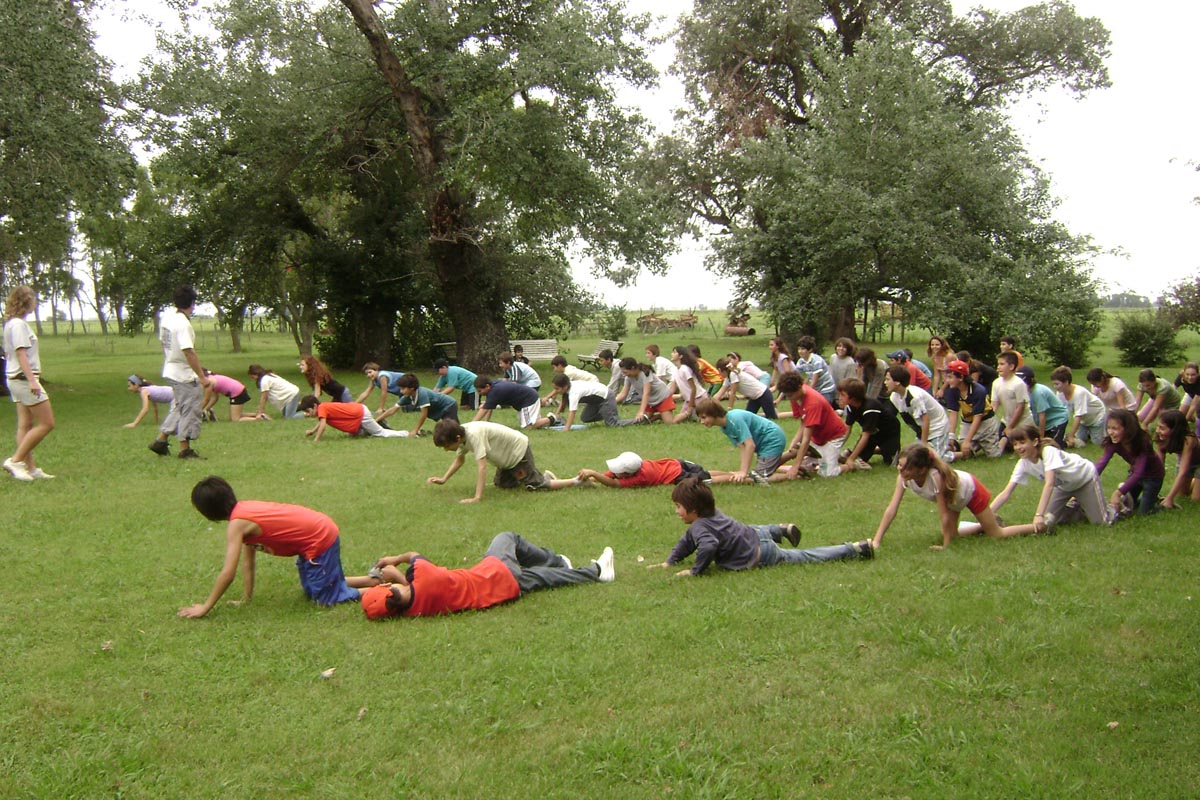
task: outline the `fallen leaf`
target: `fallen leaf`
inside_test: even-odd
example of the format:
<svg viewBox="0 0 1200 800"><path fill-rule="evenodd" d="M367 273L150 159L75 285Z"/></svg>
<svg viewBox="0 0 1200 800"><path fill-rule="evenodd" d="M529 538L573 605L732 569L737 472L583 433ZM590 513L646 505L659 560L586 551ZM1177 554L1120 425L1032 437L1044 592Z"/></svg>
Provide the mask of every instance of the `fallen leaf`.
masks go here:
<svg viewBox="0 0 1200 800"><path fill-rule="evenodd" d="M321 672L320 675L322 678L327 679L331 678L334 674L336 670L336 667L331 667Z"/></svg>
<svg viewBox="0 0 1200 800"><path fill-rule="evenodd" d="M1110 730L1115 729L1119 726L1119 722L1115 721L1110 721L1107 725L1107 726Z"/></svg>
<svg viewBox="0 0 1200 800"><path fill-rule="evenodd" d="M640 563L644 561L644 556L638 554L637 558L637 562Z"/></svg>
<svg viewBox="0 0 1200 800"><path fill-rule="evenodd" d="M359 710L357 716L357 720L362 721L367 714L368 708L364 707Z"/></svg>
<svg viewBox="0 0 1200 800"><path fill-rule="evenodd" d="M100 648L103 651L112 651L114 648L114 641L110 640L101 643Z"/></svg>

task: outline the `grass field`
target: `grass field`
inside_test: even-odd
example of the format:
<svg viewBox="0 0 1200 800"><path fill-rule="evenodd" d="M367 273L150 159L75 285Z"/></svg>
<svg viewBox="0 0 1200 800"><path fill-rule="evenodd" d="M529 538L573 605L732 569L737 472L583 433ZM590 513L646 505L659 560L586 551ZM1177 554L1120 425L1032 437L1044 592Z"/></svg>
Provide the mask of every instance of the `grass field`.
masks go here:
<svg viewBox="0 0 1200 800"><path fill-rule="evenodd" d="M1194 797L1200 782L1200 571L1191 552L1199 511L1191 506L1102 530L1074 526L1054 536L1005 541L963 540L941 554L935 506L908 497L877 560L680 579L644 566L663 559L683 530L665 490L570 490L538 495L487 488L481 505L459 505L473 489L467 470L442 487L424 484L452 460L429 440L352 440L334 432L316 446L303 438L304 423L206 424L197 462L155 457L146 448L155 426L124 430L138 408L123 379L133 371L156 377L162 360L153 338L44 337L42 359L59 426L37 452L56 480L27 485L0 480L5 561L0 631L6 654L0 692L0 798L406 797L833 798ZM617 582L537 594L498 609L446 618L367 623L356 604L323 610L303 600L291 560L260 556L254 603L239 607L240 579L207 619L177 619L176 609L205 599L220 565L224 531L189 507L190 486L209 473L225 476L243 498L302 503L328 513L340 524L345 570L362 573L378 556L414 549L447 566L474 564L495 532L512 529L584 563L610 544L617 553ZM748 522L795 521L804 529L803 547L870 536L891 492L895 473L878 467L868 473L774 487L718 487L722 510ZM733 468L735 454L718 432L689 425L532 434L538 464L563 476L631 448L648 457L683 456L713 468ZM206 330L197 348L205 365L239 378L254 360L299 383L294 346L285 336L253 335L244 354L230 354L227 340ZM718 339L704 322L693 334L655 337L662 348L693 340L713 357L733 348L764 364L769 327L752 339ZM994 491L1004 487L1012 457L969 466ZM1005 510L1010 521L1031 516L1037 490L1026 487ZM1112 348L1103 345L1097 362L1132 382L1135 370L1117 368ZM573 354L591 351L593 336L565 341ZM630 335L625 352L640 356L647 339ZM1110 491L1125 472L1115 464L1104 478ZM12 431L14 413L6 400L0 423ZM361 376L341 374L357 392Z"/></svg>

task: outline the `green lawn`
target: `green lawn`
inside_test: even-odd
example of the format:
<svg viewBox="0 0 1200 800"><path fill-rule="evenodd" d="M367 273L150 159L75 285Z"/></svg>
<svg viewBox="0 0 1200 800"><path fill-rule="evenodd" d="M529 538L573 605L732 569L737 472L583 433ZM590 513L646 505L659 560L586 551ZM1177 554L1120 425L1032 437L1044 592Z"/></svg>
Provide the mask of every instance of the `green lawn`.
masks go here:
<svg viewBox="0 0 1200 800"><path fill-rule="evenodd" d="M1191 797L1200 783L1195 754L1200 743L1200 571L1191 557L1198 513L1194 506L1105 530L1071 527L1054 536L1005 541L967 540L940 554L935 506L908 496L877 560L678 579L644 565L663 559L683 530L664 489L566 491L535 495L489 489L475 507L457 503L473 489L466 470L442 488L424 484L452 460L429 440L351 440L335 432L316 446L303 439L304 423L208 424L197 446L203 462L158 458L146 450L155 426L124 430L138 406L123 384L129 372L158 375L161 357L154 339L43 338L43 363L59 426L37 453L56 480L27 485L0 480L6 554L0 627L6 655L0 689L0 797L72 798L405 797L836 798ZM612 544L617 554L617 582L538 594L501 608L448 618L368 623L354 604L323 610L303 600L291 560L260 557L255 601L240 608L224 601L203 621L178 620L176 609L205 599L220 564L224 532L190 508L189 488L207 474L222 474L244 498L303 503L328 513L341 525L346 571L363 572L377 556L414 549L448 566L474 564L496 531L515 530L582 563ZM808 546L869 537L890 495L895 473L878 467L869 473L782 486L718 488L719 506L748 522L796 521ZM715 468L733 468L735 456L720 433L691 425L532 434L539 465L564 475L631 448L648 457L682 456ZM255 334L242 355L228 353L228 341L207 330L198 345L204 364L239 378L254 360L298 382L295 349L286 337ZM693 341L714 358L732 348L764 364L769 326L757 319L754 339L717 338L704 318L696 332L653 337L663 347ZM969 466L994 492L1003 487L1013 463L1011 458ZM1031 515L1037 490L1026 487L1005 510L1010 521ZM563 343L573 354L589 352L597 336L585 334ZM1097 363L1131 381L1106 345ZM630 334L625 352L640 356L647 338ZM1125 472L1115 464L1104 481L1110 490ZM14 412L5 400L2 424L12 429ZM364 380L342 372L355 392Z"/></svg>

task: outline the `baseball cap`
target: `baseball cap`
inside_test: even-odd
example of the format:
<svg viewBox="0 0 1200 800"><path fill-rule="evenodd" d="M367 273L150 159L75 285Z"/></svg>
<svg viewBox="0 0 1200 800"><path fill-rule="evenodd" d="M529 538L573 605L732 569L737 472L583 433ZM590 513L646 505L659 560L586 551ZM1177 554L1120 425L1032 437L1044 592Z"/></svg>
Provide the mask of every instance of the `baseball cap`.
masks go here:
<svg viewBox="0 0 1200 800"><path fill-rule="evenodd" d="M387 604L388 599L391 595L391 588L389 583L368 588L361 596L360 603L367 618L372 620L392 616L392 612L388 609Z"/></svg>
<svg viewBox="0 0 1200 800"><path fill-rule="evenodd" d="M970 373L970 368L968 363L957 359L949 362L946 367L947 371L953 372L962 376L968 376Z"/></svg>
<svg viewBox="0 0 1200 800"><path fill-rule="evenodd" d="M1016 370L1016 374L1024 380L1033 380L1035 376L1034 370L1028 366L1021 366Z"/></svg>
<svg viewBox="0 0 1200 800"><path fill-rule="evenodd" d="M889 359L908 361L908 355L903 349L899 349L886 354Z"/></svg>
<svg viewBox="0 0 1200 800"><path fill-rule="evenodd" d="M636 473L642 465L643 459L634 452L626 451L614 458L607 460L606 464L609 470L615 474L627 474Z"/></svg>

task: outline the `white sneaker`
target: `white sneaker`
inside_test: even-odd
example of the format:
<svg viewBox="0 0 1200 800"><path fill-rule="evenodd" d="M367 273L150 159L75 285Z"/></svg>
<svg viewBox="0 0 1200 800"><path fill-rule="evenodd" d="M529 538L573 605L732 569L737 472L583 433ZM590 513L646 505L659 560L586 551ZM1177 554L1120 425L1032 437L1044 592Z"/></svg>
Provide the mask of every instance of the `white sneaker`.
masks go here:
<svg viewBox="0 0 1200 800"><path fill-rule="evenodd" d="M44 472L39 466L30 471L30 475L35 479L53 479L57 476Z"/></svg>
<svg viewBox="0 0 1200 800"><path fill-rule="evenodd" d="M557 480L556 474L549 470L543 470L542 474L547 481Z"/></svg>
<svg viewBox="0 0 1200 800"><path fill-rule="evenodd" d="M855 465L856 469L862 471L866 471L871 470L871 465L866 461L860 458L855 460Z"/></svg>
<svg viewBox="0 0 1200 800"><path fill-rule="evenodd" d="M596 561L600 569L599 582L613 582L615 578L614 553L611 547L606 547Z"/></svg>
<svg viewBox="0 0 1200 800"><path fill-rule="evenodd" d="M559 554L559 557L562 561L566 569L573 569L573 565L569 558L563 555Z"/></svg>
<svg viewBox="0 0 1200 800"><path fill-rule="evenodd" d="M28 470L24 462L15 461L10 457L3 462L3 468L12 474L15 479L28 482L35 480Z"/></svg>

